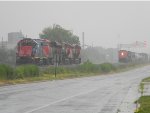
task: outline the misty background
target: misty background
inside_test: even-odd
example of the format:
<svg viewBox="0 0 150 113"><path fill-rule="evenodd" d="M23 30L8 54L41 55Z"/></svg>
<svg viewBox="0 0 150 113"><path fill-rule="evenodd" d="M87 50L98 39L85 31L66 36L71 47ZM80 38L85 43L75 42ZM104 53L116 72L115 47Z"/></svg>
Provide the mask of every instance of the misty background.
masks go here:
<svg viewBox="0 0 150 113"><path fill-rule="evenodd" d="M0 2L0 40L2 40L2 36L4 41L8 41L8 33L11 32L21 31L24 35L30 38L39 38L39 35L45 27L53 26L51 25L58 24L62 26L62 27L71 31L80 38L81 43L82 45L82 32L84 32L85 44L89 46L85 51L92 51L88 56L90 58L83 58L86 59L93 59L93 63L98 61L101 62L108 61L113 58L114 58L116 62L116 56L113 54L117 52L117 44L128 44L136 42L136 41L147 42L147 48L141 48L140 51L150 53L150 30L149 32L150 26L150 17L149 13L150 9L150 1L141 2L143 1L108 1L82 2L78 1L74 2L69 1L63 2L54 2L50 1L44 2L33 2L29 1L23 2L11 2ZM91 55L97 56L97 59L89 56ZM110 56L110 50L115 51Z"/></svg>

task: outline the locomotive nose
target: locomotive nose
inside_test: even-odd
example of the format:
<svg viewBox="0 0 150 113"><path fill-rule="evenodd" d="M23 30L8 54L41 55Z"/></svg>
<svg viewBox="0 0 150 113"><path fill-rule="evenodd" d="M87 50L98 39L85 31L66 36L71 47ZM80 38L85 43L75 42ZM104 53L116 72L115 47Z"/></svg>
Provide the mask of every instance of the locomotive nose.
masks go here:
<svg viewBox="0 0 150 113"><path fill-rule="evenodd" d="M124 54L122 51L121 55L123 56Z"/></svg>

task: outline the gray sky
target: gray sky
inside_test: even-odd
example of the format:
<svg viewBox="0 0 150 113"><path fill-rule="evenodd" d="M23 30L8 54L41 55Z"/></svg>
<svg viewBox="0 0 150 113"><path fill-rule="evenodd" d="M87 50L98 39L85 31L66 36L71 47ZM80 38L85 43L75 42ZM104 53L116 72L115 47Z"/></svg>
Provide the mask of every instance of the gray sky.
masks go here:
<svg viewBox="0 0 150 113"><path fill-rule="evenodd" d="M137 41L146 41L150 43L150 1L144 2L136 2L125 1L127 2L119 1L115 2L111 1L111 2L106 1L106 2L102 1L92 2L63 2L48 2L0 2L0 37L4 37L7 41L7 33L9 32L22 30L23 33L28 35L28 37L35 38L39 37L39 33L41 32L43 28L50 26L54 24L58 24L67 29L73 30L73 33L79 36L81 41L82 32L85 31L85 43L92 45L92 41L95 46L112 47L117 47L117 43L131 43ZM120 33L120 39L118 36Z"/></svg>

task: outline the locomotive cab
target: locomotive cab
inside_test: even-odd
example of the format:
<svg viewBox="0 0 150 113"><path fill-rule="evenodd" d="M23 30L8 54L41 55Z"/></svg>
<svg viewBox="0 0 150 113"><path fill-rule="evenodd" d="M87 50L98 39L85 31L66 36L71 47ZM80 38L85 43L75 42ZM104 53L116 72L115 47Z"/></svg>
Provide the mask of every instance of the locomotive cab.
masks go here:
<svg viewBox="0 0 150 113"><path fill-rule="evenodd" d="M25 38L21 40L20 40L17 45L16 60L16 64L28 63L32 63L32 58L34 55L34 48L36 44L37 43L33 40L29 38Z"/></svg>
<svg viewBox="0 0 150 113"><path fill-rule="evenodd" d="M74 44L74 53L73 51L74 63L76 64L80 64L81 62L81 55L80 57L81 46L80 46L76 44L75 46Z"/></svg>
<svg viewBox="0 0 150 113"><path fill-rule="evenodd" d="M74 62L73 59L73 46L69 44L65 43L63 43L62 52L63 60L63 64L72 64Z"/></svg>
<svg viewBox="0 0 150 113"><path fill-rule="evenodd" d="M119 58L119 62L124 63L124 62L128 62L129 58L128 60L128 51L124 50L119 50L118 54Z"/></svg>
<svg viewBox="0 0 150 113"><path fill-rule="evenodd" d="M37 43L36 47L35 48L36 53L35 51L35 58L34 56L35 63L45 64L49 64L50 62L49 58L50 58L51 49L49 45L49 41L44 39L34 39Z"/></svg>
<svg viewBox="0 0 150 113"><path fill-rule="evenodd" d="M16 59L16 64L32 63L41 65L42 64L49 64L49 57L51 52L50 50L49 41L44 39L36 39L24 38L24 39L19 41L17 46Z"/></svg>

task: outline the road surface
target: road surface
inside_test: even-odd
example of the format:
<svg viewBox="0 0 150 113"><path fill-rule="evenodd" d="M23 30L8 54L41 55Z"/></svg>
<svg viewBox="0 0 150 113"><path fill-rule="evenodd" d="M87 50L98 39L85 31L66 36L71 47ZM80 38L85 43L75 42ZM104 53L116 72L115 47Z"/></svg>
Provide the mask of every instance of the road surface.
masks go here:
<svg viewBox="0 0 150 113"><path fill-rule="evenodd" d="M121 111L118 113L132 113L132 102L136 99L137 95L137 87L141 80L142 79L150 75L150 65L142 68L136 69L126 72L116 74L97 76L72 79L60 80L44 82L16 85L6 86L0 87L0 113L117 113L117 111Z"/></svg>

